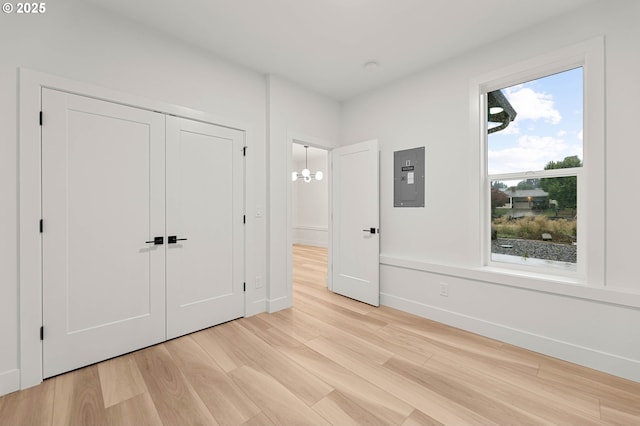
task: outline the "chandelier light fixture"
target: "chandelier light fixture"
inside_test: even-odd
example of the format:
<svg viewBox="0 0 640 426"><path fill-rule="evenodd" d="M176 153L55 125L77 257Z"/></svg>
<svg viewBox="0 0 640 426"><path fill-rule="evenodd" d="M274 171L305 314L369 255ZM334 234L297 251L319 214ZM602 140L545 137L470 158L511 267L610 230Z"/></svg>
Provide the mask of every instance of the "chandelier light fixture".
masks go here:
<svg viewBox="0 0 640 426"><path fill-rule="evenodd" d="M301 173L294 171L291 176L293 182L299 179L303 179L307 183L311 182L311 180L315 178L318 181L322 180L323 176L322 171L318 171L314 173L311 173L308 167L308 150L309 146L305 145L305 167Z"/></svg>

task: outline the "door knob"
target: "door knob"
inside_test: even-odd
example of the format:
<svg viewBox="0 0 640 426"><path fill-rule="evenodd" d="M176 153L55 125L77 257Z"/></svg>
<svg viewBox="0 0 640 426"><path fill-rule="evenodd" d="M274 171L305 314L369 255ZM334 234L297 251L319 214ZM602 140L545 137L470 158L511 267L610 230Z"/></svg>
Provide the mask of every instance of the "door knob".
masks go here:
<svg viewBox="0 0 640 426"><path fill-rule="evenodd" d="M177 236L168 236L167 239L168 237L167 243L170 244L175 244L179 241L185 241L188 239L186 238L177 238Z"/></svg>
<svg viewBox="0 0 640 426"><path fill-rule="evenodd" d="M144 243L150 244L148 243L152 243L155 245L162 245L164 242L164 237L160 236L161 237L153 237L155 238L151 241L147 241Z"/></svg>
<svg viewBox="0 0 640 426"><path fill-rule="evenodd" d="M376 228L373 227L368 229L363 229L363 232L367 232L371 234L375 234L376 232Z"/></svg>

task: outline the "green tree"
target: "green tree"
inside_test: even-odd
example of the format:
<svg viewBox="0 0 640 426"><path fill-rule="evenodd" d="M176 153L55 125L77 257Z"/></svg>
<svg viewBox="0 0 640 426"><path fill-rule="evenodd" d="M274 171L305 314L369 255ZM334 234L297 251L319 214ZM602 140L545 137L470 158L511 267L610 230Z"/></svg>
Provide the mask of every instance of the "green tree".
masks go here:
<svg viewBox="0 0 640 426"><path fill-rule="evenodd" d="M508 196L502 191L493 187L491 190L491 208L492 216L495 216L496 208L504 206L509 200Z"/></svg>
<svg viewBox="0 0 640 426"><path fill-rule="evenodd" d="M519 190L530 190L535 189L540 187L540 180L538 179L526 179L519 182L516 187Z"/></svg>
<svg viewBox="0 0 640 426"><path fill-rule="evenodd" d="M541 186L544 191L548 193L550 199L556 200L560 209L575 209L577 206L577 176L569 176L567 177L545 178L541 179ZM544 170L581 167L583 162L576 156L570 156L561 161L551 161L545 166Z"/></svg>

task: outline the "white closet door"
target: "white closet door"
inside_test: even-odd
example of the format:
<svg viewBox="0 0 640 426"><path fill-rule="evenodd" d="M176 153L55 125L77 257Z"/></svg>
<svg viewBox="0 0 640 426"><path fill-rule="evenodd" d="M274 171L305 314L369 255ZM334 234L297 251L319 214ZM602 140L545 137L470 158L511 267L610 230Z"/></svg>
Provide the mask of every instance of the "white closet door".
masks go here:
<svg viewBox="0 0 640 426"><path fill-rule="evenodd" d="M43 319L44 324L43 365L44 377L48 377L162 341L165 337L165 246L145 242L164 235L165 188L164 115L43 88L42 101L44 120L42 131L42 214L44 219L43 248Z"/></svg>
<svg viewBox="0 0 640 426"><path fill-rule="evenodd" d="M167 339L175 337L244 316L244 227L243 223L244 187L243 132L200 122L169 116L167 120L167 221L166 230L168 238L167 253Z"/></svg>

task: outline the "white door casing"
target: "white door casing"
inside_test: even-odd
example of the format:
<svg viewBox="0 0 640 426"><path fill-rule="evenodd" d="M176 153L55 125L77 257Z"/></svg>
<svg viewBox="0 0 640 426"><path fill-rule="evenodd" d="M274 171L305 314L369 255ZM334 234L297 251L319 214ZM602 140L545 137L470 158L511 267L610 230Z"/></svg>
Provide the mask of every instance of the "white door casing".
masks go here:
<svg viewBox="0 0 640 426"><path fill-rule="evenodd" d="M380 292L379 285L379 158L378 141L374 140L337 148L331 151L332 171L332 219L332 290L337 293L379 307Z"/></svg>
<svg viewBox="0 0 640 426"><path fill-rule="evenodd" d="M48 118L42 130L42 210L46 232L42 233L43 319L46 335L43 347L43 376L47 377L161 341L165 338L164 246L144 243L164 234L164 178L164 118L161 114L43 88L42 102Z"/></svg>
<svg viewBox="0 0 640 426"><path fill-rule="evenodd" d="M167 116L167 238L177 237L177 243L167 240L167 339L172 338L240 317L244 315L244 236L243 213L244 208L243 181L244 172L243 161L244 134L240 131L182 118Z"/></svg>

